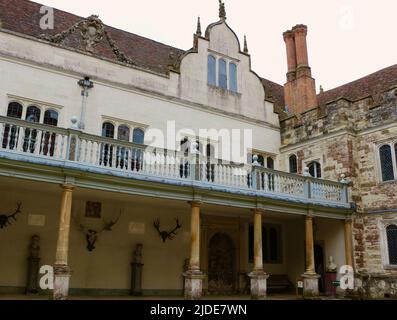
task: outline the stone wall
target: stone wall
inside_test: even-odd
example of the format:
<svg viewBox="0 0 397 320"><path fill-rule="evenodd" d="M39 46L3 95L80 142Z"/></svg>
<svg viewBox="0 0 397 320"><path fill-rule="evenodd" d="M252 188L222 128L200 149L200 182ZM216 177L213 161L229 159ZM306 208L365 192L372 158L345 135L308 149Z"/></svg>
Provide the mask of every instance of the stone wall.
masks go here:
<svg viewBox="0 0 397 320"><path fill-rule="evenodd" d="M382 226L385 221L397 218L397 181L381 182L380 162L378 155L378 148L384 143L397 142L397 106L397 89L393 89L354 101L340 99L307 111L299 117L290 117L281 121L281 136L282 144L280 160L280 167L285 170L289 170L288 158L292 154L296 154L298 158L298 170L301 174L305 166L311 161L316 160L322 164L322 177L326 179L339 180L342 173L350 180L350 199L356 203L357 207L353 222L354 263L359 278L357 282L360 289L360 293L372 298L395 296L397 269L392 269L385 267L387 258L387 244Z"/></svg>

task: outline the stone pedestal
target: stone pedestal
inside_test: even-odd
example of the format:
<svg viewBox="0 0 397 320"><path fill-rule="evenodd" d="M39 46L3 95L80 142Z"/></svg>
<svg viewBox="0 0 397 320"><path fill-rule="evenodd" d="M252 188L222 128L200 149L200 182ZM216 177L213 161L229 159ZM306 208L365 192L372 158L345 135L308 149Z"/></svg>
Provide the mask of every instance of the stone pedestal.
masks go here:
<svg viewBox="0 0 397 320"><path fill-rule="evenodd" d="M53 294L54 300L67 300L68 296L69 287L69 283L71 275L71 270L69 266L65 265L55 265L54 268L54 290Z"/></svg>
<svg viewBox="0 0 397 320"><path fill-rule="evenodd" d="M302 275L304 283L303 294L304 297L318 297L319 295L319 283L320 275L319 275L315 273L306 273Z"/></svg>
<svg viewBox="0 0 397 320"><path fill-rule="evenodd" d="M325 283L326 295L329 296L336 296L336 286L332 283L337 280L337 273L335 272L327 272L325 276Z"/></svg>
<svg viewBox="0 0 397 320"><path fill-rule="evenodd" d="M262 271L254 271L249 274L250 279L251 297L252 299L257 300L265 299L267 295L267 280L269 276L269 275Z"/></svg>
<svg viewBox="0 0 397 320"><path fill-rule="evenodd" d="M40 262L40 258L34 257L29 257L28 260L28 270L27 279L26 294L38 294L39 292L39 274Z"/></svg>
<svg viewBox="0 0 397 320"><path fill-rule="evenodd" d="M142 294L142 269L144 264L140 263L131 263L132 268L131 287L131 295L136 296L141 296Z"/></svg>
<svg viewBox="0 0 397 320"><path fill-rule="evenodd" d="M197 300L201 298L203 294L203 281L205 277L205 276L202 272L198 271L189 271L183 274L185 278L185 287L184 296L186 300Z"/></svg>

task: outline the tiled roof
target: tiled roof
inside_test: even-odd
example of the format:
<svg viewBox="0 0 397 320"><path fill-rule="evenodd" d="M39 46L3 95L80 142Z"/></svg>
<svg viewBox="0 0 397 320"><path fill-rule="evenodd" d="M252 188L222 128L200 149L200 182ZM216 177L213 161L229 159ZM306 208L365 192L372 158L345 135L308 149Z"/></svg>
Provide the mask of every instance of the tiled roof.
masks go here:
<svg viewBox="0 0 397 320"><path fill-rule="evenodd" d="M152 40L141 36L105 25L106 31L116 46L112 48L108 41L102 40L94 46L92 52L87 52L86 47L79 30L75 30L62 41L62 45L70 48L84 51L95 56L113 60L120 61L115 51L123 54L138 67L158 73L165 74L169 73L169 66L173 65L185 51ZM40 12L41 4L25 0L0 0L0 27L18 33L42 39L42 35L54 36L67 30L86 19L60 10L54 9L54 30L41 30L40 21L43 16ZM354 100L371 95L376 92L383 91L397 84L397 65L393 65L360 79L325 92L318 95L319 103L323 104L343 97L350 100ZM275 110L280 113L284 107L284 91L283 86L266 79L261 78L262 82L268 95L275 101Z"/></svg>
<svg viewBox="0 0 397 320"><path fill-rule="evenodd" d="M30 36L38 38L43 34L53 36L65 31L77 23L86 19L60 10L54 9L54 30L42 30L40 27L40 20L43 16L40 12L41 4L25 0L0 0L0 15L1 27L8 30ZM156 72L165 74L168 73L168 66L174 62L173 60L181 55L184 51L146 38L108 26L105 26L108 33L117 46L136 66ZM118 60L108 43L103 40L94 47L92 54L101 57L113 60ZM68 36L63 43L64 46L85 51L84 42L80 34L80 30L77 30Z"/></svg>
<svg viewBox="0 0 397 320"><path fill-rule="evenodd" d="M397 64L378 71L362 78L336 88L323 92L318 95L318 99L320 104L324 104L342 97L352 101L357 100L361 98L367 97L376 93L379 93L397 85Z"/></svg>

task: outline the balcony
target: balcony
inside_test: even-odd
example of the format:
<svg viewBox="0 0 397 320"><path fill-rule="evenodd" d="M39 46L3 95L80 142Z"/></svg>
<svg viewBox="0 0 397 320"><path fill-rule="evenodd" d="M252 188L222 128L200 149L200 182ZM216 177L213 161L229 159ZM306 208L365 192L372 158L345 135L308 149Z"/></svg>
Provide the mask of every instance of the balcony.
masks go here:
<svg viewBox="0 0 397 320"><path fill-rule="evenodd" d="M149 181L164 184L180 186L192 186L209 190L243 195L258 196L267 198L347 209L351 208L348 198L347 184L277 171L264 168L258 165L236 164L217 159L210 159L195 153L189 154L125 142L85 133L77 130L60 128L6 117L0 117L0 158L50 166L60 167L66 170L73 170L110 175L129 179Z"/></svg>

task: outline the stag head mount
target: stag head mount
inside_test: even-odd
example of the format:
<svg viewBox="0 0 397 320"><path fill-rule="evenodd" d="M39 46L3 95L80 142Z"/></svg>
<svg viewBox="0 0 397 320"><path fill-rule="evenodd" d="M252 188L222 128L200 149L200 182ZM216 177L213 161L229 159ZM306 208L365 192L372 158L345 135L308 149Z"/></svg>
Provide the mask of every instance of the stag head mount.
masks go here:
<svg viewBox="0 0 397 320"><path fill-rule="evenodd" d="M86 239L87 245L86 247L89 252L91 252L96 248L95 245L97 241L99 236L102 232L106 231L110 232L115 225L116 225L120 218L122 214L122 210L120 210L120 212L119 216L115 219L108 221L102 218L101 221L102 226L98 228L95 229L92 227L87 226L74 215L72 216L74 220L79 228L80 231L84 234Z"/></svg>
<svg viewBox="0 0 397 320"><path fill-rule="evenodd" d="M16 216L19 213L21 213L21 209L22 203L17 203L17 207L13 214L1 214L0 217L0 229L6 228L7 226L11 225L12 221L17 221Z"/></svg>
<svg viewBox="0 0 397 320"><path fill-rule="evenodd" d="M170 231L161 231L160 228L160 220L158 217L153 223L154 228L157 230L164 244L168 238L168 240L173 240L177 234L179 229L183 226L182 225L179 221L179 218L175 218L176 224L175 228Z"/></svg>

